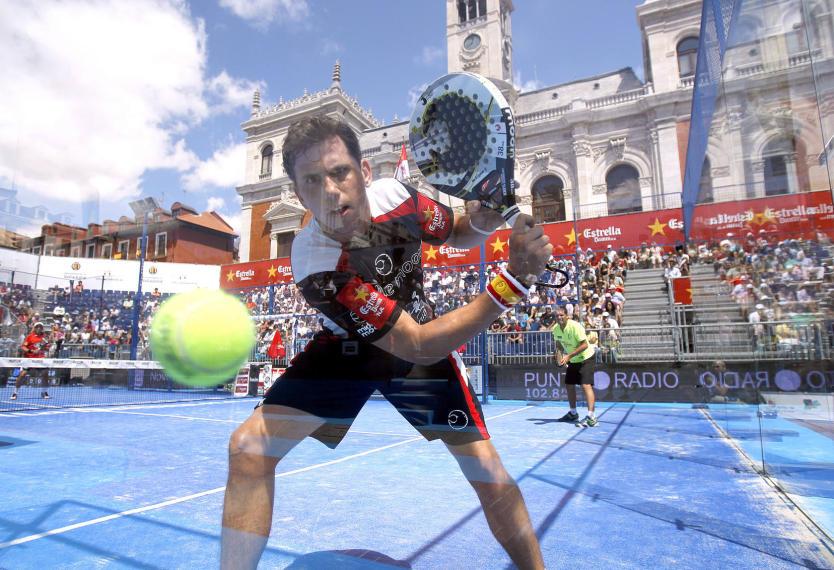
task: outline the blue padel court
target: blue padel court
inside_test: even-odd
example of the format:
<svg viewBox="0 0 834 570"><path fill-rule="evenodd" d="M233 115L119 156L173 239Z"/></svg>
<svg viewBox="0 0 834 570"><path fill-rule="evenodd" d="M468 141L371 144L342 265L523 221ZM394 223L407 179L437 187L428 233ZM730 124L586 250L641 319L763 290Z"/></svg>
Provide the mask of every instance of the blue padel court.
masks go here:
<svg viewBox="0 0 834 570"><path fill-rule="evenodd" d="M761 417L754 407L630 404L600 405L598 427L584 429L556 421L567 409L563 406L501 403L484 406L490 432L508 470L521 486L549 568L834 568L834 547L830 539L834 508L834 466L830 465L831 436L789 419ZM0 460L4 483L0 492L0 568L217 568L228 436L249 415L256 399L225 400L0 413ZM498 569L511 567L508 557L492 537L474 492L441 442L426 443L386 401L372 400L366 405L342 445L334 451L313 440L305 440L278 467L272 534L260 568L331 568ZM759 474L763 449L769 467L780 471L781 489ZM780 464L779 445L790 451ZM759 433L770 441L763 447Z"/></svg>

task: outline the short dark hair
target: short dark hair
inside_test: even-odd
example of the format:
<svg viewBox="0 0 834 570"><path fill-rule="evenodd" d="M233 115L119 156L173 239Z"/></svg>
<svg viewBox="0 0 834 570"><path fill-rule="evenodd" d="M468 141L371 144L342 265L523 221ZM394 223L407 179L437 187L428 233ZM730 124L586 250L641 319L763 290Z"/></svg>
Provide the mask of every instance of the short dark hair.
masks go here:
<svg viewBox="0 0 834 570"><path fill-rule="evenodd" d="M555 312L559 312L567 314L567 309L566 307L561 305L557 305L555 308Z"/></svg>
<svg viewBox="0 0 834 570"><path fill-rule="evenodd" d="M357 162L361 164L362 156L357 135L345 122L337 118L322 115L304 118L294 123L290 126L282 148L282 160L284 169L288 176L295 182L294 164L297 157L311 147L324 141L333 136L339 137L347 148L349 153Z"/></svg>

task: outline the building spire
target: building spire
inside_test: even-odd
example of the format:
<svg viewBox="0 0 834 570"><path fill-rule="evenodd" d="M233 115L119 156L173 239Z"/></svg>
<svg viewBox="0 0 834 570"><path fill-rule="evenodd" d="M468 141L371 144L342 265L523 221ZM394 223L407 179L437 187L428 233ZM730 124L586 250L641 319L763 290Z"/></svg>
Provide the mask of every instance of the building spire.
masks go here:
<svg viewBox="0 0 834 570"><path fill-rule="evenodd" d="M332 91L341 91L341 68L339 60L336 60L333 70L332 75L332 81L330 89Z"/></svg>
<svg viewBox="0 0 834 570"><path fill-rule="evenodd" d="M260 93L259 89L256 89L253 94L252 109L252 115L254 116L260 112Z"/></svg>

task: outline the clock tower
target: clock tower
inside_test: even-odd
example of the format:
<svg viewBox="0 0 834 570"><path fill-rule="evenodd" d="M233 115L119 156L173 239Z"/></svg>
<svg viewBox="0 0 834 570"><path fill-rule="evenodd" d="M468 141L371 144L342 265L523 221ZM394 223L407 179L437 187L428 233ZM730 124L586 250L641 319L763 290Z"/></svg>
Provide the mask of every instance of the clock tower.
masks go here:
<svg viewBox="0 0 834 570"><path fill-rule="evenodd" d="M487 77L496 83L512 104L516 97L512 84L512 37L510 21L510 14L513 9L512 0L447 0L447 38L448 72L470 71Z"/></svg>

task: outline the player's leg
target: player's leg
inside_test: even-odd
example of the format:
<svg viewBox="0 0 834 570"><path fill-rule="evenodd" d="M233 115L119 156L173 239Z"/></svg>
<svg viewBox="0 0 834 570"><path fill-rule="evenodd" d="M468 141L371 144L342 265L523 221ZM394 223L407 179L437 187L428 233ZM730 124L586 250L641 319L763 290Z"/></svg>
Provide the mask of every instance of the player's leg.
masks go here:
<svg viewBox="0 0 834 570"><path fill-rule="evenodd" d="M16 400L18 396L18 391L23 384L24 384L27 373L26 369L21 368L15 382L13 393L11 397L12 400Z"/></svg>
<svg viewBox="0 0 834 570"><path fill-rule="evenodd" d="M589 358L578 365L578 380L581 384L588 408L588 413L584 419L578 425L585 427L595 427L598 423L595 413L595 403L596 399L594 389L594 384L595 362L593 358Z"/></svg>
<svg viewBox="0 0 834 570"><path fill-rule="evenodd" d="M458 445L445 444L457 461L463 473L474 489L482 506L491 531L519 569L544 568L540 547L522 495L515 481L506 470L490 439Z"/></svg>
<svg viewBox="0 0 834 570"><path fill-rule="evenodd" d="M49 383L50 379L49 374L49 369L40 369L41 387L42 387L41 394L41 398L46 399L50 399L48 392Z"/></svg>
<svg viewBox="0 0 834 570"><path fill-rule="evenodd" d="M577 398L576 385L570 381L572 380L569 376L572 372L570 364L568 366L568 372L565 377L565 386L568 398L570 409L565 415L561 417L559 421L568 422L574 422L578 421L579 417L577 409Z"/></svg>
<svg viewBox="0 0 834 570"><path fill-rule="evenodd" d="M256 409L250 417L232 434L229 444L229 470L224 502L221 544L221 569L256 568L270 533L273 509L276 466L281 459L302 440L324 424L324 420L293 408L279 405L265 405Z"/></svg>

